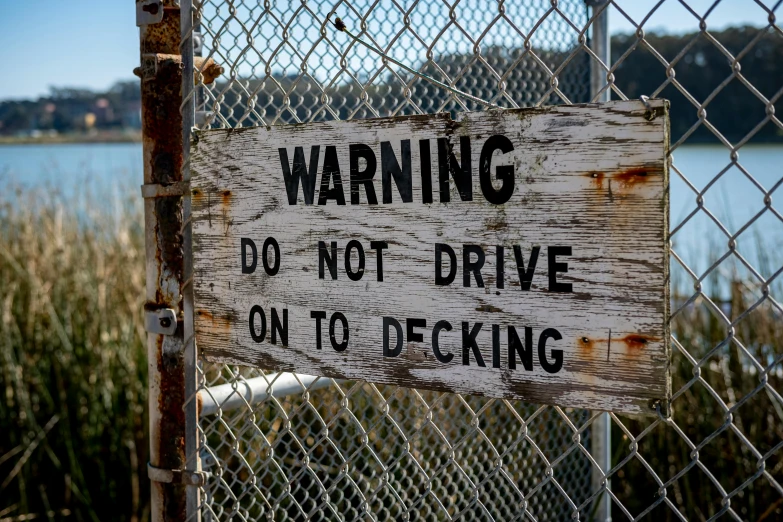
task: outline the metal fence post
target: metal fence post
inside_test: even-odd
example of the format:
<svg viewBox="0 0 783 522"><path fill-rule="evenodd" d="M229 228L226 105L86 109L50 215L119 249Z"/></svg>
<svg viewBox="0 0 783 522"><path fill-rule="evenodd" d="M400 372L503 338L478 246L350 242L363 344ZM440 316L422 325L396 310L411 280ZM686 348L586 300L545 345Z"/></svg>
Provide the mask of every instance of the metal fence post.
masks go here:
<svg viewBox="0 0 783 522"><path fill-rule="evenodd" d="M608 413L604 412L592 423L591 453L596 462L600 465L601 470L593 469L591 485L591 490L596 491L602 488L605 475L611 468L611 419ZM586 0L592 11L592 35L590 39L590 48L603 63L608 67L611 59L610 50L610 38L608 28L608 0ZM604 89L607 83L607 73L603 65L592 58L590 64L590 97L592 102L604 102L609 101L611 92L609 88ZM603 494L600 498L595 514L595 520L607 522L611 521L611 511L612 503L608 494ZM611 481L606 478L606 487L608 491L611 486Z"/></svg>
<svg viewBox="0 0 783 522"><path fill-rule="evenodd" d="M149 409L150 437L151 521L181 521L186 519L186 489L187 473L172 473L168 470L186 470L185 447L186 428L185 415L185 354L182 329L184 265L182 227L182 174L183 152L181 104L180 9L174 0L137 0L137 23L140 27L140 47L141 67L136 71L141 80L145 213L147 328L148 332ZM173 319L160 311L173 312ZM157 316L161 324L154 324Z"/></svg>
<svg viewBox="0 0 783 522"><path fill-rule="evenodd" d="M192 248L191 203L190 191L186 191L183 198L183 223L184 281L183 288L185 371L185 391L186 401L184 406L186 422L185 448L187 469L201 471L201 461L199 453L198 433L199 403L197 395L198 391L198 356L193 323L194 318ZM194 84L194 56L193 33L199 22L195 19L192 0L180 0L181 11L180 18L182 70L182 101L181 105L183 158L182 179L184 183L190 183L190 170L189 165L191 132L195 125L195 111L197 91ZM196 487L189 487L187 493L187 510L188 520L197 522L201 520L200 501L200 490Z"/></svg>

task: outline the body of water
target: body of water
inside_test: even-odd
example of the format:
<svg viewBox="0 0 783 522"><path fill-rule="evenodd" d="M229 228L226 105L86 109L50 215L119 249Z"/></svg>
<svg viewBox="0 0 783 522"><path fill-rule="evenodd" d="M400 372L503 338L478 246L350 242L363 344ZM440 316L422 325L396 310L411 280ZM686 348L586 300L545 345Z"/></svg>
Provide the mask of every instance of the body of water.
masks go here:
<svg viewBox="0 0 783 522"><path fill-rule="evenodd" d="M139 187L143 182L142 147L140 143L91 143L87 144L6 145L0 145L0 191L15 186L28 187L32 186L53 188L68 196L84 187L89 187L98 193L108 190L134 188L140 195Z"/></svg>
<svg viewBox="0 0 783 522"><path fill-rule="evenodd" d="M739 151L738 166L732 165L729 151L720 145L692 145L678 148L674 153L671 174L670 222L672 230L676 230L673 239L674 250L682 260L699 275L729 250L729 240L720 228L724 228L731 234L740 233L737 239L737 248L764 277L769 277L783 265L783 222L765 207L764 194L778 184L783 176L783 145L748 145ZM135 198L143 181L141 143L123 144L77 144L0 146L0 191L15 186L44 186L60 192L67 196L87 187L92 194L108 193L114 201L129 191ZM703 191L703 210L691 216L697 206L697 191ZM672 264L674 278L681 269L676 262ZM772 198L783 193L783 187L772 193ZM783 202L778 211L783 214Z"/></svg>
<svg viewBox="0 0 783 522"><path fill-rule="evenodd" d="M678 148L673 154L673 167L670 173L670 229L674 232L672 239L674 251L699 276L728 252L730 239L725 233L736 237L736 250L751 263L764 278L769 277L783 266L783 221L765 205L765 194L774 189L771 196L773 202L783 194L783 188L777 186L783 178L783 145L748 145L740 149L736 165L732 164L729 150L719 145L692 145ZM736 270L742 278L754 277L736 256L720 263L722 270ZM698 192L702 192L703 210L698 210ZM783 203L778 203L777 212L783 215Z"/></svg>

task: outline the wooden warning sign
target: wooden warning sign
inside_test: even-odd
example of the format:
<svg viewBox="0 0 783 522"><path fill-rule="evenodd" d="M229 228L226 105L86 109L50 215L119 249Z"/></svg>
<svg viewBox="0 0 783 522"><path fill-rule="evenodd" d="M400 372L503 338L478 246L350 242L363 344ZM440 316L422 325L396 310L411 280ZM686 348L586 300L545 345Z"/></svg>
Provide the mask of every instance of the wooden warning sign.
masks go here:
<svg viewBox="0 0 783 522"><path fill-rule="evenodd" d="M667 212L668 208L668 101L650 100L648 105L635 101L461 114L456 121L444 114L199 132L191 151L194 253L195 325L199 349L209 359L271 369L561 405L639 414L653 413L655 404L669 397Z"/></svg>

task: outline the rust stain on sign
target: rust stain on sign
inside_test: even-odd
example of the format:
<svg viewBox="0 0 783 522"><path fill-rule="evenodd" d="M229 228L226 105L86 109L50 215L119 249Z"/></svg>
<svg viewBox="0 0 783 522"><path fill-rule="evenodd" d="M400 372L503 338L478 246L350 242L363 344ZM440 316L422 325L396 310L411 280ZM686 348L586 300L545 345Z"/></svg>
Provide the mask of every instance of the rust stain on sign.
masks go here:
<svg viewBox="0 0 783 522"><path fill-rule="evenodd" d="M231 197L232 195L230 190L225 190L221 192L221 201L224 207L229 207L231 203Z"/></svg>
<svg viewBox="0 0 783 522"><path fill-rule="evenodd" d="M655 337L640 335L628 335L618 341L624 342L629 348L636 350L641 350L645 348L649 343L653 342L660 341L660 339Z"/></svg>
<svg viewBox="0 0 783 522"><path fill-rule="evenodd" d="M650 182L651 178L657 174L662 176L660 169L654 169L646 167L636 167L607 175L604 171L594 171L588 172L585 176L591 179L592 185L596 188L603 188L604 181L605 179L617 181L622 189L627 189L639 184Z"/></svg>
<svg viewBox="0 0 783 522"><path fill-rule="evenodd" d="M603 181L605 176L605 172L594 171L587 174L587 175L592 181L593 185L597 188L603 188Z"/></svg>
<svg viewBox="0 0 783 522"><path fill-rule="evenodd" d="M618 180L623 188L628 188L636 184L648 182L651 174L651 169L644 167L640 167L627 170L613 175L614 179Z"/></svg>
<svg viewBox="0 0 783 522"><path fill-rule="evenodd" d="M228 333L231 331L232 319L228 316L224 317L218 316L217 317L207 310L200 309L196 311L196 315L199 321L208 322L214 331Z"/></svg>
<svg viewBox="0 0 783 522"><path fill-rule="evenodd" d="M635 334L630 334L620 338L615 337L599 338L594 339L583 336L577 340L577 347L587 353L592 353L594 349L606 346L611 350L611 343L621 343L633 351L632 352L645 349L651 343L661 342L660 338L645 335Z"/></svg>
<svg viewBox="0 0 783 522"><path fill-rule="evenodd" d="M649 100L659 117L646 120L643 102L633 101L464 114L454 122L447 114L201 132L191 156L194 245L194 288L197 302L196 329L200 351L212 360L327 376L637 414L654 414L649 401L665 402L670 397L666 223L667 199L668 102Z"/></svg>

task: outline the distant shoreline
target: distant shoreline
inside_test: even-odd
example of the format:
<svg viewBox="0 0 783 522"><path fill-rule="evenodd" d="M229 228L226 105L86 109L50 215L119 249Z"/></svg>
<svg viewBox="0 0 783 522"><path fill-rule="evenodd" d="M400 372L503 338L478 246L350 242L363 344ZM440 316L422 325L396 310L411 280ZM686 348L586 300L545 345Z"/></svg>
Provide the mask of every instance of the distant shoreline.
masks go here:
<svg viewBox="0 0 783 522"><path fill-rule="evenodd" d="M0 136L0 147L6 145L45 145L68 144L105 144L128 143L142 143L142 132L133 132L123 131L121 132L103 132L93 135L80 133L55 135L44 135L36 137L27 136L23 137L11 136ZM783 135L777 136L766 136L760 139L751 139L744 145L783 145ZM709 138L697 136L691 136L684 145L723 145L715 138ZM729 141L740 141L738 139ZM673 144L677 140L672 140Z"/></svg>
<svg viewBox="0 0 783 522"><path fill-rule="evenodd" d="M118 133L101 133L93 135L85 134L66 134L50 136L45 135L36 137L26 136L27 137L5 136L0 136L0 146L7 145L40 145L69 144L132 143L141 143L141 132L135 132L131 133L125 132Z"/></svg>

